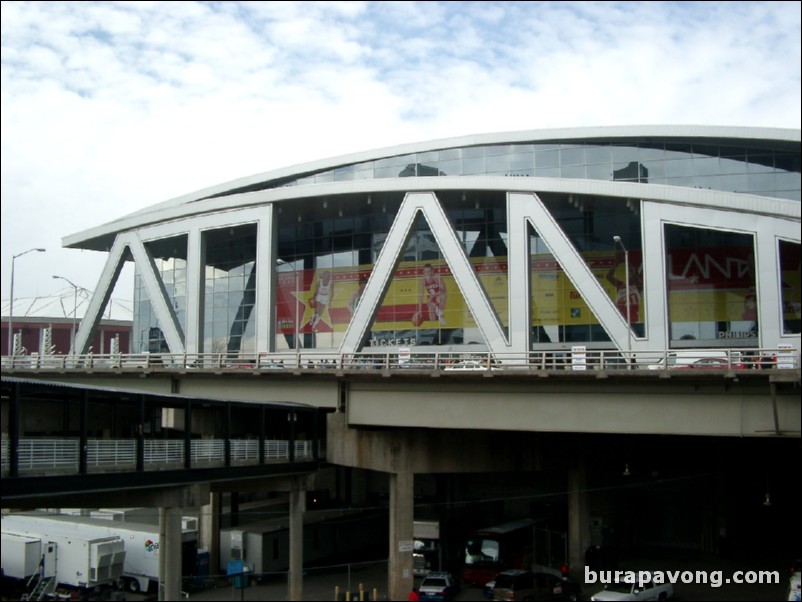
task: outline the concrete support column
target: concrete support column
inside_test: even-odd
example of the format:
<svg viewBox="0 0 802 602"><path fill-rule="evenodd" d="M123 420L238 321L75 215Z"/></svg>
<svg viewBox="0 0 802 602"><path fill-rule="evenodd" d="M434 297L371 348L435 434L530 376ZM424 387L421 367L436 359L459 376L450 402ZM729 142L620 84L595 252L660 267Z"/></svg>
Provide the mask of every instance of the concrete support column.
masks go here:
<svg viewBox="0 0 802 602"><path fill-rule="evenodd" d="M390 473L390 509L388 584L388 596L390 600L406 600L414 585L413 570L413 531L414 509L414 473L409 470L396 473Z"/></svg>
<svg viewBox="0 0 802 602"><path fill-rule="evenodd" d="M169 506L160 508L159 513L159 591L158 600L163 601L181 601L182 565L182 548L181 511L180 507Z"/></svg>
<svg viewBox="0 0 802 602"><path fill-rule="evenodd" d="M215 575L220 573L220 550L219 546L220 536L219 514L221 499L221 494L218 492L210 492L208 504L201 506L199 526L199 541L200 547L207 550L209 555L209 565L211 575Z"/></svg>
<svg viewBox="0 0 802 602"><path fill-rule="evenodd" d="M303 483L298 483L292 487L289 493L289 567L288 588L289 600L303 600L303 521L306 503L306 489Z"/></svg>
<svg viewBox="0 0 802 602"><path fill-rule="evenodd" d="M580 455L575 466L569 469L568 480L569 499L568 504L568 561L572 577L579 578L584 575L585 553L590 544L590 527L586 480L586 469L584 457Z"/></svg>

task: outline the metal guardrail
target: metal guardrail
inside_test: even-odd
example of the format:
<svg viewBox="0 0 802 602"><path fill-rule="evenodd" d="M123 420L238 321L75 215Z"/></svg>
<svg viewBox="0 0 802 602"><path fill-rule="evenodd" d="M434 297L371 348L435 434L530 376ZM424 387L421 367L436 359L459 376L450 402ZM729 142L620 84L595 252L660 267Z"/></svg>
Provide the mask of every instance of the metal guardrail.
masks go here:
<svg viewBox="0 0 802 602"><path fill-rule="evenodd" d="M160 371L268 372L277 371L303 371L333 369L342 371L383 370L429 370L455 373L486 370L507 371L518 370L645 370L687 368L710 369L800 369L800 354L797 348L760 349L754 348L722 348L621 351L617 350L586 350L582 349L535 351L527 353L494 353L478 351L413 352L401 349L388 350L372 349L352 354L343 354L314 351L262 353L217 353L183 354L161 353L61 355L41 356L35 354L2 357L2 368L10 371L78 371L82 372L109 371L117 372Z"/></svg>
<svg viewBox="0 0 802 602"><path fill-rule="evenodd" d="M80 458L80 438L35 437L19 439L17 458L19 474L68 473L78 473ZM136 439L87 439L87 469L134 471L136 466ZM184 466L184 440L155 440L145 439L144 444L144 462L146 469L161 466ZM191 464L210 465L222 465L225 460L225 441L221 439L200 439L191 441ZM255 464L259 462L259 439L230 439L230 457L232 461ZM265 440L265 460L290 462L289 440ZM312 459L315 441L294 441L295 460ZM10 440L3 435L0 451L3 476L9 471Z"/></svg>

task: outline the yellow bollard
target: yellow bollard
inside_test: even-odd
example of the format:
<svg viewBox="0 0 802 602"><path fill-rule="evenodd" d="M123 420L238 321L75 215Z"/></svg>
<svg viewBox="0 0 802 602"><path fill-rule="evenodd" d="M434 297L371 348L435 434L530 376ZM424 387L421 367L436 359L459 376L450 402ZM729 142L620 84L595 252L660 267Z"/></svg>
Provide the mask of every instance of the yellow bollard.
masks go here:
<svg viewBox="0 0 802 602"><path fill-rule="evenodd" d="M339 602L339 586L335 586L335 595L334 600L335 602Z"/></svg>
<svg viewBox="0 0 802 602"><path fill-rule="evenodd" d="M378 590L379 589L375 588L373 590L373 602L378 602Z"/></svg>

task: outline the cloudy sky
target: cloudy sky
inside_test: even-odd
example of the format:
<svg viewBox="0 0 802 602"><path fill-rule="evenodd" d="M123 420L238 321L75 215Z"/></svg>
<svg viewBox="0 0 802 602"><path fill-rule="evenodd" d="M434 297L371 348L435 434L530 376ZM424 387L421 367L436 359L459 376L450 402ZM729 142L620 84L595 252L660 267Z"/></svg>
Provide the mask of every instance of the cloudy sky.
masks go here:
<svg viewBox="0 0 802 602"><path fill-rule="evenodd" d="M403 143L486 132L575 126L645 124L704 124L800 128L800 2L23 2L2 0L2 315L7 315L12 257L37 246L47 250L15 259L15 299L63 294L71 301L74 290L55 273L88 290L96 286L106 255L61 248L62 237L108 222L149 205L225 181L308 161ZM114 296L132 299L132 276L126 272Z"/></svg>

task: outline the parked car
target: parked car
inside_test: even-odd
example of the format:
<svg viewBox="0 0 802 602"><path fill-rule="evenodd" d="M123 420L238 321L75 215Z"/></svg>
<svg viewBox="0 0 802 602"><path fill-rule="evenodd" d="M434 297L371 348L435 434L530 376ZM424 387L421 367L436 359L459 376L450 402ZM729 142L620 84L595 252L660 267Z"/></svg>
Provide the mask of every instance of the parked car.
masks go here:
<svg viewBox="0 0 802 602"><path fill-rule="evenodd" d="M580 599L580 584L563 579L558 576L548 573L523 570L509 570L499 573L496 577L494 586L492 590L492 599L500 601L525 600L537 601L554 600L566 600L575 601Z"/></svg>
<svg viewBox="0 0 802 602"><path fill-rule="evenodd" d="M705 369L722 370L730 368L727 360L723 358L718 358L710 357L708 358L701 358L690 364L677 366L678 369ZM744 368L743 364L733 364L731 369L742 369Z"/></svg>
<svg viewBox="0 0 802 602"><path fill-rule="evenodd" d="M474 371L499 370L492 365L489 369L486 360L462 360L446 367L445 370L450 371Z"/></svg>
<svg viewBox="0 0 802 602"><path fill-rule="evenodd" d="M451 573L445 572L430 572L421 583L418 594L421 601L435 601L439 602L452 600L459 591L459 585Z"/></svg>
<svg viewBox="0 0 802 602"><path fill-rule="evenodd" d="M617 601L664 600L673 599L674 596L673 587L670 583L658 584L651 582L647 582L642 585L636 581L634 583L624 582L617 582L606 585L604 589L596 593L591 596L591 601Z"/></svg>
<svg viewBox="0 0 802 602"><path fill-rule="evenodd" d="M744 367L740 352L732 352L730 356L725 350L688 350L686 351L673 351L656 363L646 366L650 370L679 369L679 368L692 369L726 369L730 367L734 369L740 369Z"/></svg>

